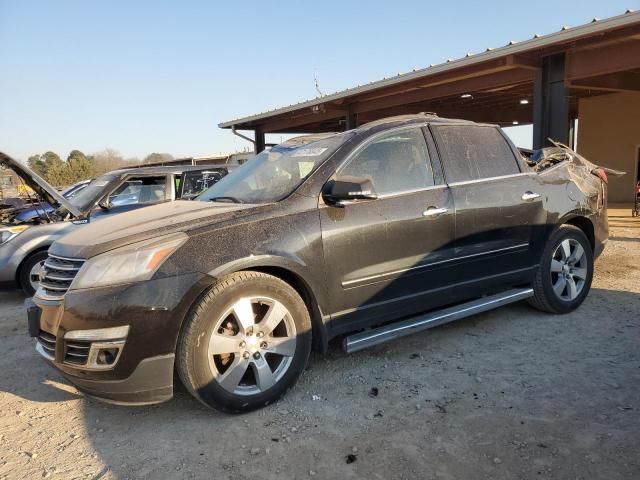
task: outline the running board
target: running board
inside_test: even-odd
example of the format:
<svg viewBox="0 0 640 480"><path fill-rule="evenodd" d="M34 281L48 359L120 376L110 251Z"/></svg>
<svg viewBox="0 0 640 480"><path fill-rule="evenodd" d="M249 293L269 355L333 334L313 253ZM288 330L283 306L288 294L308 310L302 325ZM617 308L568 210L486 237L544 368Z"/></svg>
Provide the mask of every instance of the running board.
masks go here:
<svg viewBox="0 0 640 480"><path fill-rule="evenodd" d="M343 342L343 348L346 353L351 353L398 338L487 311L534 296L533 288L520 288L484 297L468 302L401 321L361 332L346 337Z"/></svg>

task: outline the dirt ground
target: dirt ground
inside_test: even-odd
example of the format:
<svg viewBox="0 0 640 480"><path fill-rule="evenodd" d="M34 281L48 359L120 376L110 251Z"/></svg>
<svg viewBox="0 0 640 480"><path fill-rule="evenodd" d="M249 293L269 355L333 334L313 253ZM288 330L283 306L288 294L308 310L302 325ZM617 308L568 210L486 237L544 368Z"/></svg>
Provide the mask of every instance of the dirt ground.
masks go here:
<svg viewBox="0 0 640 480"><path fill-rule="evenodd" d="M109 406L82 396L34 353L34 341L27 336L21 294L0 292L0 478L231 478L316 478L447 479L518 478L595 479L640 478L640 219L631 219L628 209L610 211L611 239L604 255L598 260L592 291L579 311L563 316L546 315L520 303L348 356L334 344L327 356L313 356L308 370L294 389L280 403L244 416L228 416L208 410L180 390L172 401L158 406L133 408Z"/></svg>

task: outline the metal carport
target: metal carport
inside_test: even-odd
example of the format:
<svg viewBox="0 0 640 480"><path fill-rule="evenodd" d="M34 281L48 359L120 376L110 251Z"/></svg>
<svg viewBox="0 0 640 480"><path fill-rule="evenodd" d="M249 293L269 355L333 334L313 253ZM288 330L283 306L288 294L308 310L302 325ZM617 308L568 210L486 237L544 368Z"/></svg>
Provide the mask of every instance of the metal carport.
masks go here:
<svg viewBox="0 0 640 480"><path fill-rule="evenodd" d="M512 42L502 47L406 73L267 112L221 123L220 128L254 131L256 153L265 148L265 133L309 133L345 130L373 120L393 115L422 112L434 112L443 117L461 118L509 126L516 124L533 124L533 147L538 148L547 144L547 136L572 145L575 119L580 117L581 100L631 91L640 100L640 13L628 11L621 15L570 28L566 27L557 32L520 42ZM626 181L632 182L632 169Z"/></svg>

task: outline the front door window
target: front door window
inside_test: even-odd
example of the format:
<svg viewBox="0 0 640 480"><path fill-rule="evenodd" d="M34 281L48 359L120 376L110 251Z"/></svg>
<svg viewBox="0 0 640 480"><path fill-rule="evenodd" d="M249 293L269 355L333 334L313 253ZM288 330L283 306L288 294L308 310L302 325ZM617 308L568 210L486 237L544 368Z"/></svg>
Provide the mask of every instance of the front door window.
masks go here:
<svg viewBox="0 0 640 480"><path fill-rule="evenodd" d="M109 197L109 204L114 207L119 206L131 205L150 204L166 200L168 198L166 184L166 176L142 176L140 177L130 177L113 192Z"/></svg>

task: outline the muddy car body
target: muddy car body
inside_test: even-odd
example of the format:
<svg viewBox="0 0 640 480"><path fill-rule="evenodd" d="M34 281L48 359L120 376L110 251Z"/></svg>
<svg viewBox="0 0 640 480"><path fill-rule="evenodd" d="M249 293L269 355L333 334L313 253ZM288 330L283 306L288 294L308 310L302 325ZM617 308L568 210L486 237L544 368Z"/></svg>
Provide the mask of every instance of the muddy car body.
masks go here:
<svg viewBox="0 0 640 480"><path fill-rule="evenodd" d="M594 172L597 167L565 148L563 159L549 165L526 159L497 127L422 115L386 119L343 133L287 142L257 156L192 202L179 201L100 222L60 239L51 248L42 285L29 309L30 333L37 338L37 350L84 392L112 402L137 404L164 401L172 396L174 369L187 387L203 403L230 412L261 407L282 395L297 380L312 347L325 351L329 339L346 334L345 350L352 351L526 297L540 309L560 313L577 308L589 290L595 257L601 253L607 238L606 183ZM112 267L135 257L145 259L124 276ZM71 272L62 283L49 282L62 267Z"/></svg>
<svg viewBox="0 0 640 480"><path fill-rule="evenodd" d="M143 167L119 170L108 173L96 179L71 198L67 198L35 173L9 157L0 153L0 163L16 172L35 193L42 204L52 207L37 209L37 215L24 215L24 208L9 208L0 210L0 286L12 288L18 287L33 295L37 286L37 275L50 245L62 236L91 222L142 207L174 200L180 198L191 177L214 177L219 179L234 167L214 166Z"/></svg>

